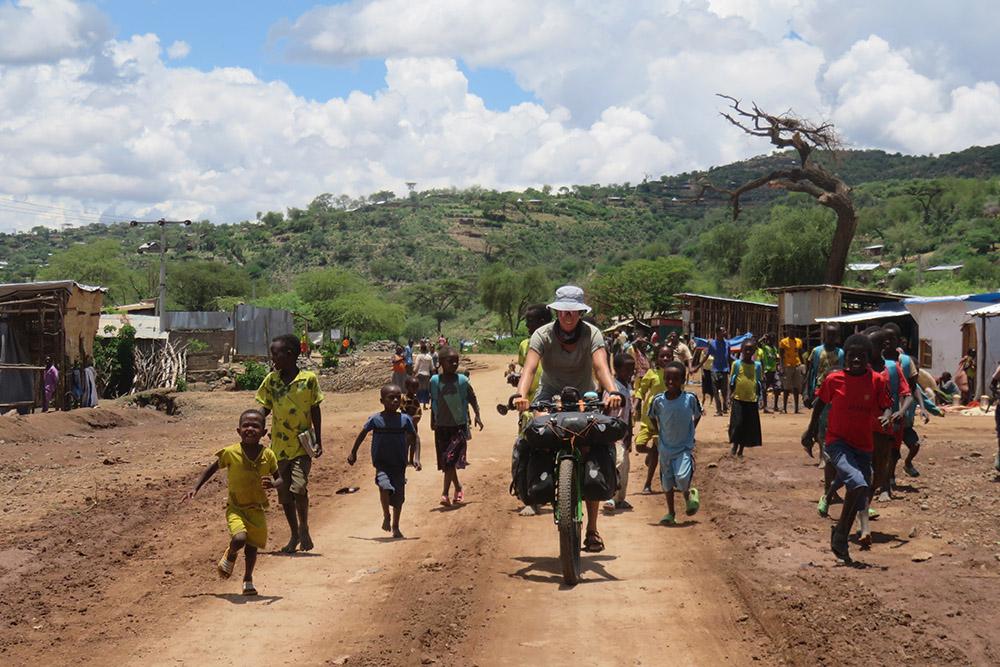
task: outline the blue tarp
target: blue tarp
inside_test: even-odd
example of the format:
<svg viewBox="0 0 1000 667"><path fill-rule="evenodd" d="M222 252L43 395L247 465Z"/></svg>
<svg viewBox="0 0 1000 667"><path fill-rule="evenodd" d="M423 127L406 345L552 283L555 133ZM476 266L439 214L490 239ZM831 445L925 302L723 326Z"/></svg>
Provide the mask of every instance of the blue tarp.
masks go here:
<svg viewBox="0 0 1000 667"><path fill-rule="evenodd" d="M739 350L746 339L755 337L752 332L748 332L736 337L726 339L727 342L731 350ZM693 337L696 349L707 349L709 341L708 339Z"/></svg>

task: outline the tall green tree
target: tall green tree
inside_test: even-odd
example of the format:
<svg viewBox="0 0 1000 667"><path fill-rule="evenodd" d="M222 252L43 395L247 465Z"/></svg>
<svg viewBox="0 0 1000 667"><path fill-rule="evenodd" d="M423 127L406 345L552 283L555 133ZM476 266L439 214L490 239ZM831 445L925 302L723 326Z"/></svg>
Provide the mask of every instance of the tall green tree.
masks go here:
<svg viewBox="0 0 1000 667"><path fill-rule="evenodd" d="M823 209L782 207L773 208L770 221L766 224L755 226L750 233L741 265L741 274L746 284L755 288L822 283L826 276L828 256L837 222L831 214Z"/></svg>
<svg viewBox="0 0 1000 667"><path fill-rule="evenodd" d="M475 285L466 279L460 278L443 278L405 287L402 294L413 310L421 315L433 318L436 323L437 333L441 333L443 322L454 318L457 312L471 303L475 297Z"/></svg>
<svg viewBox="0 0 1000 667"><path fill-rule="evenodd" d="M634 259L600 275L592 281L589 292L591 300L595 301L602 312L612 316L626 316L639 320L644 319L647 313L661 314L674 307L674 294L685 291L693 273L693 265L685 258L671 256L654 259Z"/></svg>
<svg viewBox="0 0 1000 667"><path fill-rule="evenodd" d="M110 239L91 241L84 245L76 245L52 255L48 261L48 266L42 268L38 273L38 278L44 280L73 280L83 284L102 286L109 290L108 299L109 304L122 304L144 296L142 286L143 282L136 273L128 268L123 258L121 244L117 241Z"/></svg>
<svg viewBox="0 0 1000 667"><path fill-rule="evenodd" d="M188 310L195 311L215 310L218 306L218 298L225 297L245 296L250 292L251 282L244 268L216 262L195 261L194 262L168 263L168 296L169 300Z"/></svg>
<svg viewBox="0 0 1000 667"><path fill-rule="evenodd" d="M508 333L513 335L522 321L528 305L541 301L550 296L551 286L545 271L539 267L518 271L498 265L491 265L480 276L478 287L482 304L489 310L497 315Z"/></svg>
<svg viewBox="0 0 1000 667"><path fill-rule="evenodd" d="M321 302L334 300L344 295L361 291L367 287L365 281L358 275L348 270L337 267L308 271L299 275L294 281L295 291L306 303L316 304Z"/></svg>

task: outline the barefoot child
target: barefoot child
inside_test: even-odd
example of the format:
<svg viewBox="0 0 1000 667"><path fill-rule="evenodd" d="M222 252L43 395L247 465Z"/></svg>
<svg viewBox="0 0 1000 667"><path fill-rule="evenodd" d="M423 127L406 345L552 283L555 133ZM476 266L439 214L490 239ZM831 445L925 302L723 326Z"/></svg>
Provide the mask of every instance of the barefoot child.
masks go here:
<svg viewBox="0 0 1000 667"><path fill-rule="evenodd" d="M477 399L467 376L458 373L459 355L455 349L446 346L439 351L441 373L431 378L431 427L434 432L437 466L444 474L443 490L440 504L445 507L464 502L464 493L456 471L467 466L467 442L469 435L468 413L470 406L475 415L475 425L482 431L483 424ZM449 500L449 492L452 485L456 488L453 500Z"/></svg>
<svg viewBox="0 0 1000 667"><path fill-rule="evenodd" d="M733 363L730 380L731 392L731 406L729 428L729 440L732 446L731 454L743 457L744 447L760 447L762 443L759 409L759 400L763 392L763 375L761 362L753 360L757 350L756 342L752 338L742 342L740 358Z"/></svg>
<svg viewBox="0 0 1000 667"><path fill-rule="evenodd" d="M405 496L405 472L408 465L421 470L419 450L414 422L408 414L399 412L401 401L401 392L399 386L388 384L381 388L380 399L384 409L368 418L358 435L347 460L352 467L357 460L357 451L369 432L372 432L371 459L376 471L375 481L379 488L383 517L382 531L391 532L394 538L403 538L399 525L401 511ZM390 506L393 510L390 522ZM416 391L414 387L414 400Z"/></svg>
<svg viewBox="0 0 1000 667"><path fill-rule="evenodd" d="M290 529L290 541L280 550L284 553L294 553L297 548L307 552L314 547L308 524L309 501L307 488L312 459L300 442L299 435L310 431L315 439L315 454L317 458L322 455L320 402L324 399L315 373L298 369L299 341L293 334L275 337L269 347L274 370L264 378L254 398L262 406L261 411L265 416L271 413L271 448L277 457L282 483L278 488L278 496Z"/></svg>
<svg viewBox="0 0 1000 667"><path fill-rule="evenodd" d="M221 468L227 468L228 498L226 514L231 540L226 552L216 566L221 577L228 578L232 573L239 550L245 550L245 570L242 595L257 595L252 578L258 550L265 547L267 538L266 509L268 505L266 489L281 487L282 480L278 472L278 464L274 452L259 443L265 432L265 417L257 410L253 409L243 412L240 417L237 430L240 437L240 443L222 449L216 453L216 459L201 475L193 488L185 495L184 500L193 499L204 484Z"/></svg>
<svg viewBox="0 0 1000 667"><path fill-rule="evenodd" d="M616 510L627 510L632 509L632 505L626 500L631 451L633 418L633 408L630 388L635 370L634 358L626 353L620 352L613 357L613 366L617 391L622 394L623 399L620 407L610 413L611 416L618 417L628 426L622 440L615 443L619 486L616 495L603 503L604 510L610 512Z"/></svg>
<svg viewBox="0 0 1000 667"><path fill-rule="evenodd" d="M892 403L886 378L871 369L869 361L875 353L871 341L864 335L856 334L849 337L845 343L845 370L835 370L828 374L816 394L810 423L802 438L802 444L811 458L819 427L820 417L826 406L830 406L827 422L825 451L836 472L836 478L832 489L845 484L847 491L839 521L831 529L831 551L846 563L851 563L848 541L856 513L867 508L872 475L873 424L887 425L892 417Z"/></svg>
<svg viewBox="0 0 1000 667"><path fill-rule="evenodd" d="M690 516L696 513L701 505L697 489L691 487L694 471L695 429L702 415L700 403L695 395L683 390L685 379L685 366L675 360L668 364L664 370L665 391L654 398L649 409L649 415L658 434L657 442L661 483L665 492L667 504L667 513L659 522L664 525L675 525L674 489L681 490L686 504L686 514Z"/></svg>

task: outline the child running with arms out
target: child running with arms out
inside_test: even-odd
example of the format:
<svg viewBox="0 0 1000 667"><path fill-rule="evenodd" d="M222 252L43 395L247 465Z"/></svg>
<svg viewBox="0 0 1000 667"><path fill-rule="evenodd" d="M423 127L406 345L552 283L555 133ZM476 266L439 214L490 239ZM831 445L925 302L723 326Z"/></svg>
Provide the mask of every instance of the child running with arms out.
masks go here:
<svg viewBox="0 0 1000 667"><path fill-rule="evenodd" d="M455 349L447 346L439 351L441 372L431 378L431 427L434 432L437 468L445 474L440 504L445 507L464 502L464 491L456 472L467 467L467 443L469 436L468 414L470 406L475 416L475 424L481 431L484 427L477 398L467 376L458 373L459 355ZM456 488L453 500L449 500L449 492L452 485Z"/></svg>
<svg viewBox="0 0 1000 667"><path fill-rule="evenodd" d="M632 443L633 405L631 393L631 387L635 369L634 358L626 353L620 352L613 356L613 366L616 389L622 396L622 402L620 407L610 412L610 416L616 417L622 420L626 425L625 435L621 440L615 443L618 478L618 490L614 497L604 502L603 507L605 511L612 512L617 509L622 511L632 509L632 505L626 500Z"/></svg>
<svg viewBox="0 0 1000 667"><path fill-rule="evenodd" d="M401 401L401 390L397 385L387 384L380 389L380 401L384 409L368 418L358 435L347 460L348 464L353 466L357 460L357 452L370 431L372 435L371 459L376 471L375 482L379 489L383 516L382 531L391 532L394 538L403 538L399 525L401 510L405 499L406 467L411 465L417 471L421 470L419 447L414 423L409 414L399 412ZM390 518L390 506L393 510Z"/></svg>
<svg viewBox="0 0 1000 667"><path fill-rule="evenodd" d="M258 595L252 577L258 550L265 547L267 539L266 509L268 505L266 489L279 488L282 482L274 452L259 442L266 432L264 415L256 409L243 411L239 419L237 431L241 443L226 447L215 453L217 460L207 467L194 486L184 497L184 501L193 499L204 484L221 468L227 468L228 498L226 517L231 537L229 546L216 566L221 577L228 578L232 573L239 550L245 551L245 570L242 595Z"/></svg>
<svg viewBox="0 0 1000 667"><path fill-rule="evenodd" d="M696 396L683 390L686 370L681 362L671 361L664 370L665 391L654 398L649 409L649 415L656 429L661 483L666 494L667 513L659 522L664 525L675 525L674 489L680 490L684 496L687 516L695 515L700 506L698 490L692 486L695 463L693 454L695 445L695 430L702 415L701 406Z"/></svg>
<svg viewBox="0 0 1000 667"><path fill-rule="evenodd" d="M816 394L810 423L802 438L802 445L811 458L822 414L826 406L830 405L826 430L826 455L837 473L832 490L841 485L848 488L839 520L831 529L831 549L836 557L847 563L852 562L849 552L848 541L856 513L867 510L872 480L873 424L877 422L884 428L893 419L892 406L888 382L884 376L872 370L869 363L875 353L871 342L867 336L855 333L847 339L844 346L845 369L831 371L824 380Z"/></svg>

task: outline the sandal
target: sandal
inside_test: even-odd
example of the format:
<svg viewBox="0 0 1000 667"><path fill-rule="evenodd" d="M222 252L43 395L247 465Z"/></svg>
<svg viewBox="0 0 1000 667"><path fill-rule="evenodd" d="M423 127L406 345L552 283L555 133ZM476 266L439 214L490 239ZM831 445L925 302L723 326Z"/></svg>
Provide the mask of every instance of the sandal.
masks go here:
<svg viewBox="0 0 1000 667"><path fill-rule="evenodd" d="M584 543L584 550L591 553L598 553L604 550L605 546L602 539L597 531L588 531Z"/></svg>
<svg viewBox="0 0 1000 667"><path fill-rule="evenodd" d="M676 525L675 514L669 513L662 517L658 522L662 525Z"/></svg>
<svg viewBox="0 0 1000 667"><path fill-rule="evenodd" d="M464 502L464 490L460 490L456 492L456 493L452 502L454 504L459 504Z"/></svg>
<svg viewBox="0 0 1000 667"><path fill-rule="evenodd" d="M689 496L686 502L686 515L691 516L697 513L700 507L699 491L693 487L689 491Z"/></svg>
<svg viewBox="0 0 1000 667"><path fill-rule="evenodd" d="M259 595L252 581L244 581L243 584L242 595L247 596L254 596Z"/></svg>
<svg viewBox="0 0 1000 667"><path fill-rule="evenodd" d="M235 559L229 561L228 557L230 554L228 547L223 556L217 564L217 570L221 578L226 579L230 577L233 571L235 563Z"/></svg>
<svg viewBox="0 0 1000 667"><path fill-rule="evenodd" d="M444 495L442 495L441 500L440 498L439 504L444 507L448 507L451 505L451 501L449 500L448 496Z"/></svg>

